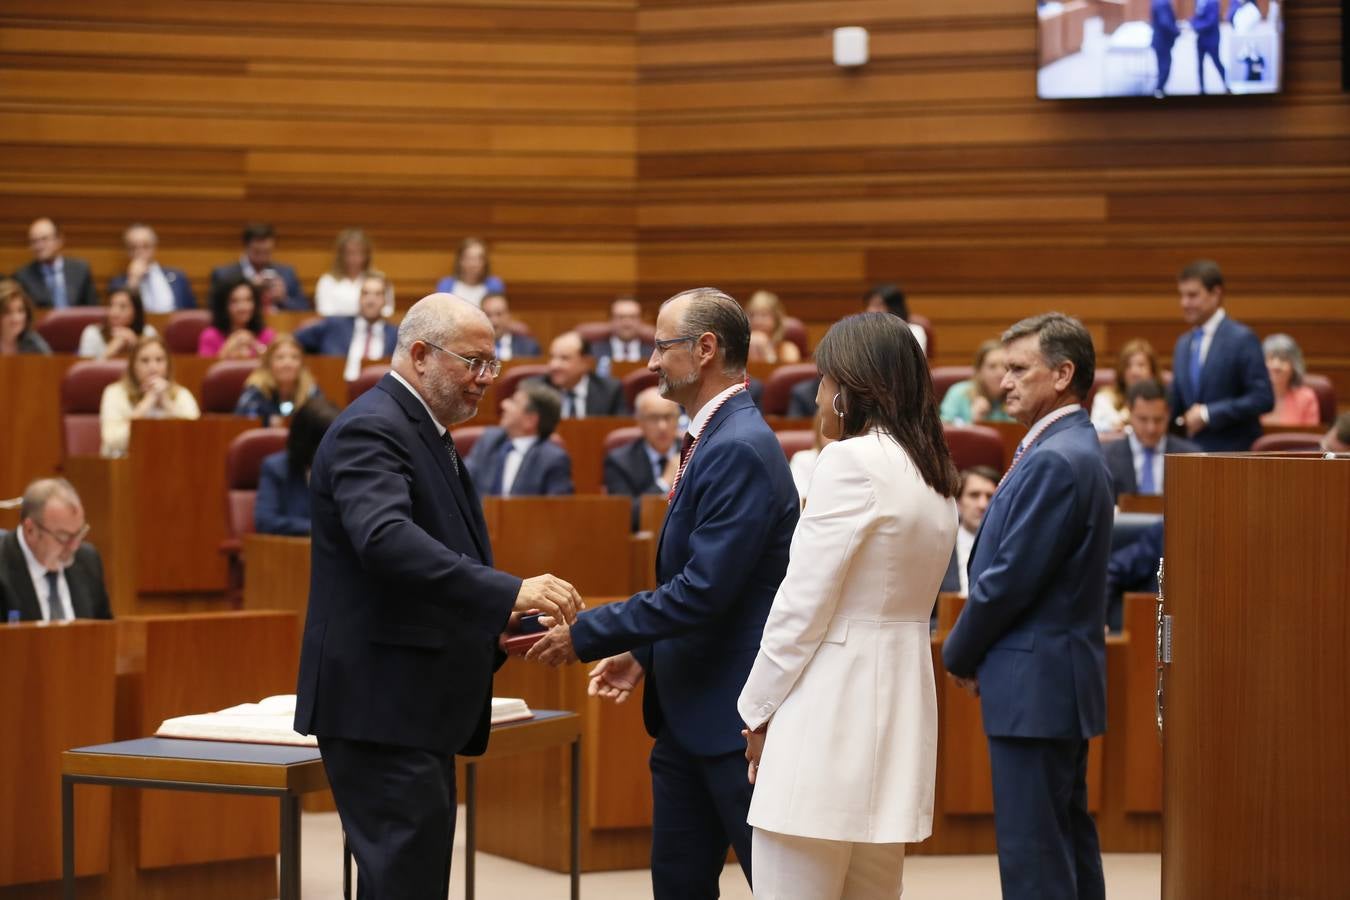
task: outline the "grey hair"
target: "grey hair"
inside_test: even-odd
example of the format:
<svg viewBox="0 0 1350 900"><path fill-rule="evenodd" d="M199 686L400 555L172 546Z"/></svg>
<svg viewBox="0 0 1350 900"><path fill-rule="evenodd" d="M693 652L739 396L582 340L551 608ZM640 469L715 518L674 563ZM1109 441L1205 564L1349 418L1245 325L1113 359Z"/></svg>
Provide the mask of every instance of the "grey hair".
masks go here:
<svg viewBox="0 0 1350 900"><path fill-rule="evenodd" d="M1295 340L1289 334L1279 333L1268 336L1263 342L1262 347L1264 357L1274 357L1284 360L1292 366L1293 374L1290 384L1297 386L1303 383L1307 374L1305 361L1301 349Z"/></svg>
<svg viewBox="0 0 1350 900"><path fill-rule="evenodd" d="M748 317L740 304L723 291L710 287L701 287L684 291L666 300L662 306L685 299L690 301L683 317L684 332L689 335L714 334L718 344L718 361L725 375L738 376L745 374L750 342L750 327Z"/></svg>
<svg viewBox="0 0 1350 900"><path fill-rule="evenodd" d="M82 506L78 493L72 484L64 478L54 477L36 480L29 484L23 493L20 510L20 520L31 519L38 524L42 524L46 507L49 501L56 498L66 501L75 506Z"/></svg>
<svg viewBox="0 0 1350 900"><path fill-rule="evenodd" d="M1094 382L1095 370L1095 352L1091 334L1078 319L1058 312L1052 312L1020 320L1002 334L1001 339L1005 346L1027 335L1037 335L1039 339L1039 350L1049 366L1054 368L1067 361L1073 363L1075 370L1069 387L1080 400L1086 398Z"/></svg>
<svg viewBox="0 0 1350 900"><path fill-rule="evenodd" d="M487 317L478 307L453 294L440 293L429 295L419 300L407 311L398 329L396 345L391 362L396 363L410 359L410 348L417 340L442 346L452 341L461 326L477 315L485 324L489 324Z"/></svg>

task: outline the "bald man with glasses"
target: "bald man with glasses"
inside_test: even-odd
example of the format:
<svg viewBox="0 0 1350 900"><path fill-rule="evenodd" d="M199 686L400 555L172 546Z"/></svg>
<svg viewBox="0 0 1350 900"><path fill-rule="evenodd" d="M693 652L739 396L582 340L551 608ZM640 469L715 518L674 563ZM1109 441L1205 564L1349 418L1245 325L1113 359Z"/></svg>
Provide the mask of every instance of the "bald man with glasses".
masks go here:
<svg viewBox="0 0 1350 900"><path fill-rule="evenodd" d="M90 530L78 495L72 485L62 478L36 480L25 490L21 504L21 525L16 531L0 534L0 597L5 621L34 621L57 622L79 618L108 619L112 617L99 554L94 547L83 543Z"/></svg>

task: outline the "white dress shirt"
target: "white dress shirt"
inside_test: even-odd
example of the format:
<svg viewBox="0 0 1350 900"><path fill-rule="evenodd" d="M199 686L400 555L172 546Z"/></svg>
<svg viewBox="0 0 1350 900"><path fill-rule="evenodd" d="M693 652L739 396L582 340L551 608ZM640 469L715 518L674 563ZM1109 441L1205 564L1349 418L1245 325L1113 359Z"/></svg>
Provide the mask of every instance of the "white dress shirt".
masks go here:
<svg viewBox="0 0 1350 900"><path fill-rule="evenodd" d="M344 372L344 379L351 382L358 377L364 361L381 359L386 355L384 344L385 332L383 319L373 323L358 315L355 320L352 342L349 347ZM373 327L374 331L367 345L367 338Z"/></svg>
<svg viewBox="0 0 1350 900"><path fill-rule="evenodd" d="M1221 305L1201 327L1202 335L1200 355L1202 368L1207 358L1208 353L1218 328L1226 316L1225 309ZM1189 361L1185 361L1188 366Z"/></svg>
<svg viewBox="0 0 1350 900"><path fill-rule="evenodd" d="M975 533L969 531L963 526L959 526L956 535L956 547L959 581L959 592L962 597L968 597L969 585L968 564L975 540Z"/></svg>
<svg viewBox="0 0 1350 900"><path fill-rule="evenodd" d="M1132 430L1128 430L1125 435L1131 450L1137 490L1144 484L1144 447ZM1153 484L1159 494L1163 493L1164 463L1164 456L1166 452L1167 436L1163 435L1154 451L1152 463L1153 471Z"/></svg>
<svg viewBox="0 0 1350 900"><path fill-rule="evenodd" d="M16 530L18 542L23 554L39 605L42 621L52 621L49 599L49 591L46 575L49 570L38 560L27 546L22 526ZM58 571L58 600L63 614L62 618L69 620L75 618L69 589L64 570Z"/></svg>
<svg viewBox="0 0 1350 900"><path fill-rule="evenodd" d="M144 311L148 313L166 313L175 311L175 301L172 289L162 268L156 262L150 264L139 287Z"/></svg>
<svg viewBox="0 0 1350 900"><path fill-rule="evenodd" d="M502 496L509 496L513 485L525 457L531 447L538 442L538 436L523 436L510 439L511 448L508 452L504 462L502 481Z"/></svg>
<svg viewBox="0 0 1350 900"><path fill-rule="evenodd" d="M671 455L678 455L678 450L673 446L666 454L662 454L649 444L644 441L643 446L652 469L655 483L661 491L668 492L670 486L664 477L665 468Z"/></svg>
<svg viewBox="0 0 1350 900"><path fill-rule="evenodd" d="M496 346L496 355L499 360L504 362L513 359L513 334L509 331L497 339Z"/></svg>
<svg viewBox="0 0 1350 900"><path fill-rule="evenodd" d="M641 340L635 339L625 342L614 336L610 337L611 358L615 362L643 362Z"/></svg>
<svg viewBox="0 0 1350 900"><path fill-rule="evenodd" d="M330 273L324 273L317 282L315 292L315 309L321 316L357 316L359 312L359 303L362 286L366 277L364 274L355 278L337 277ZM386 302L381 314L386 317L391 316L394 311L394 289L392 284L386 280Z"/></svg>

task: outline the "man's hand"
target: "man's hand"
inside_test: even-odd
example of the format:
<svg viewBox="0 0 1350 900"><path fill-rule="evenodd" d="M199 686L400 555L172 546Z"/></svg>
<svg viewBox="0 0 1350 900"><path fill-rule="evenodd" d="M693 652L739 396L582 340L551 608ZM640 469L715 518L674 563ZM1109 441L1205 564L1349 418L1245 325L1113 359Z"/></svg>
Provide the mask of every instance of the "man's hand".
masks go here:
<svg viewBox="0 0 1350 900"><path fill-rule="evenodd" d="M576 615L585 605L575 588L569 583L549 574L526 579L522 583L513 608L514 612L524 613L537 611L551 620L545 624L565 623L569 625L575 621Z"/></svg>
<svg viewBox="0 0 1350 900"><path fill-rule="evenodd" d="M579 661L572 644L569 625L559 624L552 628L530 648L526 656L527 660L538 661L550 666L555 667Z"/></svg>
<svg viewBox="0 0 1350 900"><path fill-rule="evenodd" d="M589 673L588 695L623 703L645 675L645 671L632 653L627 652L601 660Z"/></svg>
<svg viewBox="0 0 1350 900"><path fill-rule="evenodd" d="M1188 436L1192 437L1206 427L1207 423L1204 417L1201 404L1193 404L1185 413L1183 419L1185 428Z"/></svg>
<svg viewBox="0 0 1350 900"><path fill-rule="evenodd" d="M974 697L979 697L979 687L977 678L964 678L953 675L950 676L958 687L968 692Z"/></svg>
<svg viewBox="0 0 1350 900"><path fill-rule="evenodd" d="M752 731L744 728L741 733L747 742L747 748L745 754L748 764L747 776L749 783L753 785L756 781L758 769L763 750L768 727L767 723L758 731Z"/></svg>

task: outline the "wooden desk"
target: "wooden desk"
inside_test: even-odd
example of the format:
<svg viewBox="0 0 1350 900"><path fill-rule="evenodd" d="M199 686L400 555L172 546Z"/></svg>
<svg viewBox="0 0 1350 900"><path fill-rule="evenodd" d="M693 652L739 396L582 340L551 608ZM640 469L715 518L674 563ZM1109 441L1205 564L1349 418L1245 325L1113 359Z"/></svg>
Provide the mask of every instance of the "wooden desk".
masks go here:
<svg viewBox="0 0 1350 900"><path fill-rule="evenodd" d="M253 534L243 537L243 556L245 563L243 606L246 610L288 610L296 613L302 621L307 609L311 566L311 546L309 537L291 537Z"/></svg>
<svg viewBox="0 0 1350 900"><path fill-rule="evenodd" d="M557 432L565 443L572 462L573 480L576 494L600 494L603 489L604 442L610 431L635 425L632 417L592 417L584 419L567 419L559 422Z"/></svg>
<svg viewBox="0 0 1350 900"><path fill-rule="evenodd" d="M1117 498L1117 505L1122 513L1143 513L1163 515L1163 495L1120 494Z"/></svg>
<svg viewBox="0 0 1350 900"><path fill-rule="evenodd" d="M523 578L550 572L572 583L584 597L626 595L634 579L626 549L630 543L631 505L629 497L578 496L558 497L484 498L483 507L497 568Z"/></svg>

